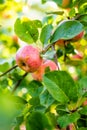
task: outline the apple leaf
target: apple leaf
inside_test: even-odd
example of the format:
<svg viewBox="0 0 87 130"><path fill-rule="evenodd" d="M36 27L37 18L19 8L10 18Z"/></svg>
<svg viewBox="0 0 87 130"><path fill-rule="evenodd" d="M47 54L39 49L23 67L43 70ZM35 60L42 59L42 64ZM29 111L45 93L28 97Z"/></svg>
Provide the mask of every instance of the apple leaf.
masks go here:
<svg viewBox="0 0 87 130"><path fill-rule="evenodd" d="M80 114L85 115L87 115L87 106L84 106L80 111L79 110Z"/></svg>
<svg viewBox="0 0 87 130"><path fill-rule="evenodd" d="M53 97L51 96L47 90L45 90L40 96L40 104L44 106L49 107L54 101Z"/></svg>
<svg viewBox="0 0 87 130"><path fill-rule="evenodd" d="M46 130L44 129L49 130L53 130L52 127L53 127L52 124L51 125L46 115L42 113L38 112L34 112L30 114L27 120L26 125L26 129L29 130Z"/></svg>
<svg viewBox="0 0 87 130"><path fill-rule="evenodd" d="M40 39L43 44L47 44L49 39L50 39L52 31L53 28L51 24L47 24L49 25L45 25L42 29L40 37Z"/></svg>
<svg viewBox="0 0 87 130"><path fill-rule="evenodd" d="M38 81L33 80L33 81L30 82L27 89L28 89L28 93L33 97L40 96L38 95L42 92L43 88L43 85Z"/></svg>
<svg viewBox="0 0 87 130"><path fill-rule="evenodd" d="M79 81L78 84L80 85L78 87L80 88L78 89L79 91L80 96L83 96L87 91L87 76L83 76Z"/></svg>
<svg viewBox="0 0 87 130"><path fill-rule="evenodd" d="M10 66L8 61L5 59L1 59L0 57L0 72L5 72L8 68L9 70L9 66Z"/></svg>
<svg viewBox="0 0 87 130"><path fill-rule="evenodd" d="M73 112L75 113L68 114L58 117L57 121L60 127L63 128L67 127L68 125L72 123L77 121L80 117L80 114L77 112Z"/></svg>
<svg viewBox="0 0 87 130"><path fill-rule="evenodd" d="M14 26L14 30L17 36L22 40L29 43L32 43L37 41L39 33L37 27L35 26L35 22L34 24L35 20L34 22L32 21L28 20L26 21L22 21L22 20L18 18L15 23Z"/></svg>
<svg viewBox="0 0 87 130"><path fill-rule="evenodd" d="M42 26L42 24L40 20L34 20L32 21L37 28L41 28Z"/></svg>
<svg viewBox="0 0 87 130"><path fill-rule="evenodd" d="M63 71L54 71L50 72L44 75L43 80L44 86L46 86L46 87L49 92L53 97L53 98L62 103L66 103L70 100L71 101L76 101L78 97L77 94L77 87L75 83L71 77L67 72Z"/></svg>
<svg viewBox="0 0 87 130"><path fill-rule="evenodd" d="M54 32L51 38L51 43L53 43L60 39L64 39L67 40L71 39L83 31L83 26L79 21L73 20L69 20L65 21L61 23L60 24Z"/></svg>
<svg viewBox="0 0 87 130"><path fill-rule="evenodd" d="M80 127L82 128L78 128L78 130L87 130L87 127Z"/></svg>

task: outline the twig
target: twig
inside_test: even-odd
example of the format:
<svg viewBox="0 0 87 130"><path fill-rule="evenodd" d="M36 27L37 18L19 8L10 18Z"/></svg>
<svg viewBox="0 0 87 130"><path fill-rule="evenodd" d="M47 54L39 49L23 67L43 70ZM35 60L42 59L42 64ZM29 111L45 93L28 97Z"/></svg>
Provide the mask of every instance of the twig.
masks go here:
<svg viewBox="0 0 87 130"><path fill-rule="evenodd" d="M18 80L12 92L12 95L14 93L19 86L20 84L27 75L29 73L26 72L22 77L20 80Z"/></svg>
<svg viewBox="0 0 87 130"><path fill-rule="evenodd" d="M66 62L66 58L67 58L66 52L64 52L64 62ZM66 46L68 41L64 41L64 48L66 49ZM65 50L65 51L66 51L67 50Z"/></svg>
<svg viewBox="0 0 87 130"><path fill-rule="evenodd" d="M1 77L8 73L14 69L18 67L18 65L16 65L14 66L2 74L0 76Z"/></svg>
<svg viewBox="0 0 87 130"><path fill-rule="evenodd" d="M48 49L52 47L53 44L56 44L54 43L50 44L48 44L41 52L41 54L45 54L48 50Z"/></svg>
<svg viewBox="0 0 87 130"><path fill-rule="evenodd" d="M58 64L58 60L56 52L54 55L54 60L58 68L58 71L60 69ZM55 44L52 45L52 50L55 51Z"/></svg>

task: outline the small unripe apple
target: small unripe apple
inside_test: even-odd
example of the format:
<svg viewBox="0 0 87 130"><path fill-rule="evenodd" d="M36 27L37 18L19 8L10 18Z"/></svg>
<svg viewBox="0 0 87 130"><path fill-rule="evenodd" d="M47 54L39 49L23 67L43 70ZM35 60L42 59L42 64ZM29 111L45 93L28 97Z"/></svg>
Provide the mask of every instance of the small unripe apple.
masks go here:
<svg viewBox="0 0 87 130"><path fill-rule="evenodd" d="M27 72L34 72L41 66L42 62L42 58L40 56L39 50L31 45L26 45L22 47L17 51L16 56L16 62L18 66L22 69Z"/></svg>
<svg viewBox="0 0 87 130"><path fill-rule="evenodd" d="M51 71L56 70L58 70L58 68L56 64L54 64L56 63L50 60L47 60L43 62L40 67L36 72L32 73L32 77L36 80L41 81L47 67L49 67L49 68Z"/></svg>
<svg viewBox="0 0 87 130"><path fill-rule="evenodd" d="M84 35L84 31L82 31L82 32L78 34L78 35L73 38L72 37L72 41L77 41L81 39Z"/></svg>
<svg viewBox="0 0 87 130"><path fill-rule="evenodd" d="M57 3L59 7L66 8L70 7L71 3L72 5L72 0L60 0L62 1L58 0L58 1L55 0L53 1Z"/></svg>

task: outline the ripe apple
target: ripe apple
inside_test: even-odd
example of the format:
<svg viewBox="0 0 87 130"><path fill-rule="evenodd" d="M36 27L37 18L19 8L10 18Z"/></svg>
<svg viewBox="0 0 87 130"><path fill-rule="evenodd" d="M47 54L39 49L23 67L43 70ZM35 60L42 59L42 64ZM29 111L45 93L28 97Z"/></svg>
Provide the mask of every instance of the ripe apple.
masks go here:
<svg viewBox="0 0 87 130"><path fill-rule="evenodd" d="M17 51L16 56L16 62L18 66L22 69L27 72L34 72L41 66L42 62L42 58L40 56L39 50L31 45L26 45L22 47Z"/></svg>
<svg viewBox="0 0 87 130"><path fill-rule="evenodd" d="M45 62L44 60L40 67L36 72L32 73L32 77L36 80L41 81L47 67L49 67L49 68L51 71L56 70L58 70L58 68L56 64L54 64L56 63L50 60L46 60Z"/></svg>
<svg viewBox="0 0 87 130"><path fill-rule="evenodd" d="M83 54L79 52L76 54L71 56L71 60L82 60L83 58Z"/></svg>
<svg viewBox="0 0 87 130"><path fill-rule="evenodd" d="M78 35L73 38L72 37L72 41L77 41L81 39L84 35L84 31L82 31L82 32L78 34Z"/></svg>

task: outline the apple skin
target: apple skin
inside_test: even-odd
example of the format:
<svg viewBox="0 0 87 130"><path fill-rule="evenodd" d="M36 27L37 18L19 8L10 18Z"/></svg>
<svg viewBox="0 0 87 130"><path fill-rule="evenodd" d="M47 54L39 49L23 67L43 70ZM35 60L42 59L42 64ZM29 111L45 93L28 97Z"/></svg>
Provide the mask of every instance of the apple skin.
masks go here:
<svg viewBox="0 0 87 130"><path fill-rule="evenodd" d="M18 66L22 69L27 72L34 72L41 66L42 62L42 58L40 56L39 50L31 45L26 45L22 47L17 51L16 56L16 62Z"/></svg>
<svg viewBox="0 0 87 130"><path fill-rule="evenodd" d="M48 68L52 71L54 70L58 70L58 68L56 64L54 64L56 63L50 60L46 60L45 62L44 60L40 67L36 72L32 73L32 76L34 79L35 80L41 81L47 67L50 67Z"/></svg>
<svg viewBox="0 0 87 130"><path fill-rule="evenodd" d="M62 39L58 40L55 44L62 47L63 45L64 47L64 41L65 40Z"/></svg>
<svg viewBox="0 0 87 130"><path fill-rule="evenodd" d="M72 41L77 41L81 39L84 35L84 31L82 31L82 32L78 34L78 35L73 38L72 37Z"/></svg>
<svg viewBox="0 0 87 130"><path fill-rule="evenodd" d="M83 55L79 52L78 54L72 55L71 60L82 60L83 59Z"/></svg>

